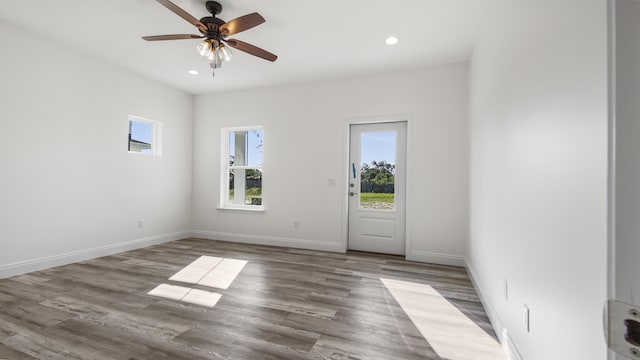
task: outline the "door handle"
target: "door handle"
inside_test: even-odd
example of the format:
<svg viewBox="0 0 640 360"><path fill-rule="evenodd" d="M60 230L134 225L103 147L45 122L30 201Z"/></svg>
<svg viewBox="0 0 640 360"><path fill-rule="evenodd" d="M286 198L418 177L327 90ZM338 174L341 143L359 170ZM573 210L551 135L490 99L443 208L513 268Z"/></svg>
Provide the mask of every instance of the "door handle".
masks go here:
<svg viewBox="0 0 640 360"><path fill-rule="evenodd" d="M352 191L350 192L349 193L350 196L354 196L358 193Z"/></svg>

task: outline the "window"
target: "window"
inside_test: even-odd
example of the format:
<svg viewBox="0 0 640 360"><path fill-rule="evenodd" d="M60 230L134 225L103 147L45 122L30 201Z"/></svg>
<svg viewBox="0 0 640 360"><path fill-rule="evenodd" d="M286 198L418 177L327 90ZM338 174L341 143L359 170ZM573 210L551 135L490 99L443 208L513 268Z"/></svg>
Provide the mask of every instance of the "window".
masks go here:
<svg viewBox="0 0 640 360"><path fill-rule="evenodd" d="M222 157L221 161L223 165L221 176L221 208L239 208L259 210L263 208L262 185L263 161L263 128L254 127L222 129Z"/></svg>
<svg viewBox="0 0 640 360"><path fill-rule="evenodd" d="M157 156L161 155L160 138L161 140L161 123L157 121L146 119L140 117L129 115L128 149L129 153L135 153L157 155Z"/></svg>

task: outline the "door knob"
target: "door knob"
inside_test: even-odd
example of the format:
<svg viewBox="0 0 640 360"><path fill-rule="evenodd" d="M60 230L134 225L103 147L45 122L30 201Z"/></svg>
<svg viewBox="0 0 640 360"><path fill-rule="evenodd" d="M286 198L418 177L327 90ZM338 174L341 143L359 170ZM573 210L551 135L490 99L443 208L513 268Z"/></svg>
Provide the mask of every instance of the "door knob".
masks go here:
<svg viewBox="0 0 640 360"><path fill-rule="evenodd" d="M355 196L356 194L356 193L352 191L353 192L349 192L350 197L351 196Z"/></svg>

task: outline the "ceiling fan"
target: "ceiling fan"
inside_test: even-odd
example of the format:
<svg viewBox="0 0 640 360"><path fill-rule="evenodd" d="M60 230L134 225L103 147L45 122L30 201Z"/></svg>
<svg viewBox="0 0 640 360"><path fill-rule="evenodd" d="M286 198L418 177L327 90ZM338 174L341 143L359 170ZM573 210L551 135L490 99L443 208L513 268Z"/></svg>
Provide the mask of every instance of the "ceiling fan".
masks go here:
<svg viewBox="0 0 640 360"><path fill-rule="evenodd" d="M211 68L216 69L221 68L223 60L230 61L233 56L229 47L239 50L272 62L276 61L277 56L270 52L245 42L235 39L228 39L227 37L250 29L264 23L265 19L256 12L226 22L216 17L222 10L222 5L216 1L205 1L206 9L213 15L204 17L199 20L168 0L155 0L159 3L197 28L201 34L197 35L191 34L181 34L146 36L141 38L147 41L177 40L186 39L204 39L196 48L197 52L208 59Z"/></svg>

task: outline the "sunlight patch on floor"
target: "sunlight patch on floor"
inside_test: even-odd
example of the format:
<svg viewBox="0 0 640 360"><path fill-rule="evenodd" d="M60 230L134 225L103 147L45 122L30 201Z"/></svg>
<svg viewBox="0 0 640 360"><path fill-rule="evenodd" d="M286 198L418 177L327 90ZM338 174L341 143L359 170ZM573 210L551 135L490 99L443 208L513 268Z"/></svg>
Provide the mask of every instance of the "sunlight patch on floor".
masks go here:
<svg viewBox="0 0 640 360"><path fill-rule="evenodd" d="M214 292L212 292L167 284L160 284L148 293L149 295L161 297L209 307L214 307L222 295Z"/></svg>
<svg viewBox="0 0 640 360"><path fill-rule="evenodd" d="M381 278L380 279L423 336L433 348L436 353L444 359L467 360L505 360L506 358L500 344L429 285Z"/></svg>
<svg viewBox="0 0 640 360"><path fill-rule="evenodd" d="M169 278L172 281L187 283L222 289L228 289L247 263L245 260L241 260L206 256L201 256ZM217 293L193 288L166 284L161 284L147 293L149 295L156 296L190 303L210 307L214 307L223 295Z"/></svg>
<svg viewBox="0 0 640 360"><path fill-rule="evenodd" d="M247 263L248 261L232 259L224 259L205 276L196 284L222 289L227 289L232 283Z"/></svg>
<svg viewBox="0 0 640 360"><path fill-rule="evenodd" d="M222 289L227 289L246 265L248 261L233 259L206 256L202 256L169 278L169 280L193 284L197 284Z"/></svg>
<svg viewBox="0 0 640 360"><path fill-rule="evenodd" d="M188 283L195 284L199 282L203 278L224 259L218 257L202 256L191 263L169 278L169 280Z"/></svg>

